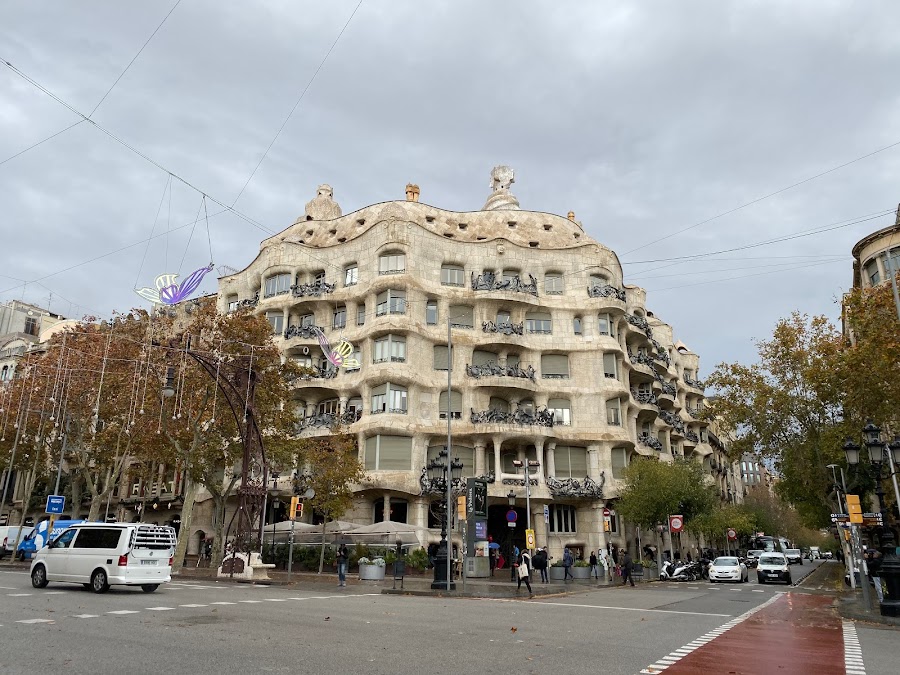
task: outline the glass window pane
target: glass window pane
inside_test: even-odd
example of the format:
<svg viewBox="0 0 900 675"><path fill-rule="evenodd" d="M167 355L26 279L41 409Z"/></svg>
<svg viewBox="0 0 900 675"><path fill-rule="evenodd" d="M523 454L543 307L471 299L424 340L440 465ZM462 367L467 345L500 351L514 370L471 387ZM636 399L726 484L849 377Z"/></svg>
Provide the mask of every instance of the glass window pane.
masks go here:
<svg viewBox="0 0 900 675"><path fill-rule="evenodd" d="M465 285L465 275L464 268L460 266L446 265L441 268L441 283L444 285L457 286L461 287Z"/></svg>
<svg viewBox="0 0 900 675"><path fill-rule="evenodd" d="M377 456L378 436L374 436L366 439L365 446L365 452L364 465L366 470L377 470Z"/></svg>
<svg viewBox="0 0 900 675"><path fill-rule="evenodd" d="M358 326L364 325L366 317L366 308L364 304L362 304L357 307L357 311L356 322Z"/></svg>
<svg viewBox="0 0 900 675"><path fill-rule="evenodd" d="M605 377L612 379L618 379L617 362L617 358L615 353L604 353L603 357L604 373Z"/></svg>
<svg viewBox="0 0 900 675"><path fill-rule="evenodd" d="M447 345L435 345L433 349L433 368L436 370L448 370L449 366L449 351Z"/></svg>
<svg viewBox="0 0 900 675"><path fill-rule="evenodd" d="M480 366L490 362L496 363L499 357L495 354L487 351L479 350L474 350L472 356L472 365Z"/></svg>
<svg viewBox="0 0 900 675"><path fill-rule="evenodd" d="M349 267L345 271L345 279L344 286L350 286L354 285L358 283L358 267L354 265Z"/></svg>
<svg viewBox="0 0 900 675"><path fill-rule="evenodd" d="M436 325L438 320L438 311L437 302L432 300L427 302L426 307L426 321L427 325Z"/></svg>
<svg viewBox="0 0 900 675"><path fill-rule="evenodd" d="M563 284L563 277L558 274L547 274L544 283L545 289L545 293L551 295L557 295L562 294L564 289Z"/></svg>
<svg viewBox="0 0 900 675"><path fill-rule="evenodd" d="M474 327L474 311L471 306L461 305L452 305L449 309L451 326L455 328L463 328L470 329Z"/></svg>

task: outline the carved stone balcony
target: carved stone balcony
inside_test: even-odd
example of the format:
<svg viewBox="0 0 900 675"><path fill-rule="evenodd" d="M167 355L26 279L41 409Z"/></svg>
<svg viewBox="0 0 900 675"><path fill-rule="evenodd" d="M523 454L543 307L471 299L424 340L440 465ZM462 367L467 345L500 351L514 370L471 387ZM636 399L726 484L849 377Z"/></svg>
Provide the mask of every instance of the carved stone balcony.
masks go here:
<svg viewBox="0 0 900 675"><path fill-rule="evenodd" d="M299 380L324 379L331 379L337 377L339 370L330 364L322 364L317 366L306 367L310 372L302 375L297 378Z"/></svg>
<svg viewBox="0 0 900 675"><path fill-rule="evenodd" d="M529 275L530 283L524 283L519 276L515 276L507 278L498 277L495 272L485 271L480 275L476 276L473 272L471 276L471 286L473 291L499 291L527 293L536 297L538 296L537 281L534 276Z"/></svg>
<svg viewBox="0 0 900 675"><path fill-rule="evenodd" d="M693 379L688 376L684 376L683 381L689 386L698 390L703 391L705 386L701 380L697 379Z"/></svg>
<svg viewBox="0 0 900 675"><path fill-rule="evenodd" d="M587 288L588 298L595 298L600 297L609 298L614 298L625 303L626 297L624 290L615 287L607 284L608 285L592 285Z"/></svg>
<svg viewBox="0 0 900 675"><path fill-rule="evenodd" d="M625 318L627 322L642 331L648 338L652 338L652 332L647 321L644 317L626 313Z"/></svg>
<svg viewBox="0 0 900 675"><path fill-rule="evenodd" d="M687 430L684 435L686 439L694 443L699 443L699 436L695 433L693 431Z"/></svg>
<svg viewBox="0 0 900 675"><path fill-rule="evenodd" d="M629 349L627 352L630 361L635 364L639 364L648 366L652 367L654 364L654 359L649 355L645 353L641 352L634 353Z"/></svg>

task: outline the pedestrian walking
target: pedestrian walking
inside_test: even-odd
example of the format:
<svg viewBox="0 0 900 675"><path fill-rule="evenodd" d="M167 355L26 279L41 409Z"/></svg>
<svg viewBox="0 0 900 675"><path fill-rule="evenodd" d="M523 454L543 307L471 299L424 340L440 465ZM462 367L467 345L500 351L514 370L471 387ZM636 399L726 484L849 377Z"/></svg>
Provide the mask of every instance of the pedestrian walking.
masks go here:
<svg viewBox="0 0 900 675"><path fill-rule="evenodd" d="M571 569L574 563L574 559L572 554L568 547L565 546L563 556L563 565L565 573L564 576L564 583L567 583L568 578L572 578L574 581L574 576L571 571Z"/></svg>
<svg viewBox="0 0 900 675"><path fill-rule="evenodd" d="M492 548L489 551L490 574L493 578L495 570L497 566L497 550Z"/></svg>
<svg viewBox="0 0 900 675"><path fill-rule="evenodd" d="M549 583L548 573L547 569L548 565L548 555L546 547L538 550L533 557L532 564L533 568L540 571L541 581L543 583Z"/></svg>
<svg viewBox="0 0 900 675"><path fill-rule="evenodd" d="M878 598L879 603L883 603L883 591L881 583L880 571L882 564L882 556L879 551L870 549L867 556L867 568Z"/></svg>
<svg viewBox="0 0 900 675"><path fill-rule="evenodd" d="M517 563L514 567L517 574L517 592L521 589L521 585L524 581L529 592L529 598L534 596L530 581L530 574L532 563L531 557L527 551L522 551L517 559Z"/></svg>
<svg viewBox="0 0 900 675"><path fill-rule="evenodd" d="M592 550L589 557L589 576L592 576L596 579L598 579L599 569L597 556Z"/></svg>
<svg viewBox="0 0 900 675"><path fill-rule="evenodd" d="M341 544L338 549L336 558L337 560L337 565L339 581L339 587L346 587L346 576L349 560L349 553L345 544Z"/></svg>
<svg viewBox="0 0 900 675"><path fill-rule="evenodd" d="M633 563L630 553L626 550L624 553L621 567L622 569L623 587L627 580L633 588L635 584L632 577Z"/></svg>

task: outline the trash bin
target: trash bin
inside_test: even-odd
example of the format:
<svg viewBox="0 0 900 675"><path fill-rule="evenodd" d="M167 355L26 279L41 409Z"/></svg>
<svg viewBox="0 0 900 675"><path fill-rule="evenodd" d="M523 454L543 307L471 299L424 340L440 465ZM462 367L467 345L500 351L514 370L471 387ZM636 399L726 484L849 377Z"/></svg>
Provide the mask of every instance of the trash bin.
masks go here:
<svg viewBox="0 0 900 675"><path fill-rule="evenodd" d="M396 581L400 580L401 584L401 589L404 588L403 584L406 568L406 564L405 560L396 560L393 565L393 588L396 588Z"/></svg>

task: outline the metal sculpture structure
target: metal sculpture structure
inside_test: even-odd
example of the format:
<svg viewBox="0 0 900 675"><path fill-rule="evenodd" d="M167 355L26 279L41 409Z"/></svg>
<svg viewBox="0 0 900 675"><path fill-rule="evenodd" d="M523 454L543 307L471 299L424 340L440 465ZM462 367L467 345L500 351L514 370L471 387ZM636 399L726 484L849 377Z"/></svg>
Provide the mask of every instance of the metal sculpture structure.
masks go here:
<svg viewBox="0 0 900 675"><path fill-rule="evenodd" d="M156 304L174 305L180 303L197 290L206 274L213 270L214 266L211 262L207 267L196 270L179 284L175 282L180 275L170 273L159 275L155 281L156 288L145 287L140 289L135 289L136 294L142 298Z"/></svg>

